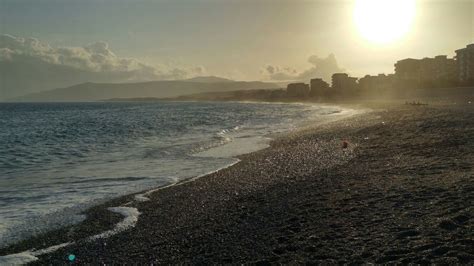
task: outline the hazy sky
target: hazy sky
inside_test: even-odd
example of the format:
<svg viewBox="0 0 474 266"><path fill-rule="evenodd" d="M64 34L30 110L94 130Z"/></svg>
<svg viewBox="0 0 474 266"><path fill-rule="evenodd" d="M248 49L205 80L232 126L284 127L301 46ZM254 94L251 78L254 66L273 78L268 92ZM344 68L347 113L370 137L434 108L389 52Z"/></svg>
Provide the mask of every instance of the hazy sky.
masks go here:
<svg viewBox="0 0 474 266"><path fill-rule="evenodd" d="M268 72L262 70L269 67L297 75L313 67L307 60L312 56L321 61L332 61L332 58L323 59L334 53L338 65L353 75L374 74L381 72L390 73L396 60L408 57L417 58L442 54L453 56L454 50L474 41L474 2L454 0L434 1L418 1L415 20L409 33L399 41L385 45L371 44L359 35L353 23L353 11L354 1L281 0L172 0L168 1L108 0L0 0L0 33L23 38L33 37L52 47L81 47L100 41L108 43L108 48L119 58L133 58L152 67L188 71L199 74L217 75L242 80L269 80Z"/></svg>

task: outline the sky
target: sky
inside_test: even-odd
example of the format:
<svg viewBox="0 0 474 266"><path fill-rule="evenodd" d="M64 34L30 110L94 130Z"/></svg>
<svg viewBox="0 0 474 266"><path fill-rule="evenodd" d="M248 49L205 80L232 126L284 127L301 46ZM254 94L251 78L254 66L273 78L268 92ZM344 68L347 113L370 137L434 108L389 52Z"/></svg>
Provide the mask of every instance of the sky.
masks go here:
<svg viewBox="0 0 474 266"><path fill-rule="evenodd" d="M366 74L392 73L395 61L408 57L415 58L430 57L442 54L452 57L455 50L474 42L474 0L447 0L417 1L415 17L409 31L399 40L385 44L373 43L363 38L356 28L353 17L354 1L322 0L162 0L154 1L130 0L0 0L0 60L16 63L15 68L3 65L14 76L23 76L21 72L25 63L40 58L47 61L49 67L57 67L62 64L66 67L80 68L81 74L68 74L77 77L70 82L76 82L84 78L94 78L100 81L116 78L117 73L127 73L125 80L172 79L202 75L214 75L239 80L253 80L276 81L309 78L313 73L325 76L332 71L345 71L354 76L362 76ZM100 71L108 72L107 77L97 77ZM2 81L3 86L16 83ZM14 52L21 49L21 56Z"/></svg>

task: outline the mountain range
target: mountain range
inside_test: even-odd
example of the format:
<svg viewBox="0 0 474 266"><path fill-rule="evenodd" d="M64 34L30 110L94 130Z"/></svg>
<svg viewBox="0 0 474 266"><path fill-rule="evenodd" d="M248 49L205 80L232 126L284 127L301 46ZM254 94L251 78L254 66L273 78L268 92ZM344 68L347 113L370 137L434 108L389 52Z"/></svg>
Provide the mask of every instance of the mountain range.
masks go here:
<svg viewBox="0 0 474 266"><path fill-rule="evenodd" d="M235 81L223 78L211 76L199 77L183 80L154 81L148 82L126 83L94 83L88 82L68 87L55 89L29 94L11 99L11 101L62 102L96 101L114 98L116 99L125 98L150 97L161 98L167 98L206 92L223 92L239 90L270 89L279 88L278 84L256 81Z"/></svg>

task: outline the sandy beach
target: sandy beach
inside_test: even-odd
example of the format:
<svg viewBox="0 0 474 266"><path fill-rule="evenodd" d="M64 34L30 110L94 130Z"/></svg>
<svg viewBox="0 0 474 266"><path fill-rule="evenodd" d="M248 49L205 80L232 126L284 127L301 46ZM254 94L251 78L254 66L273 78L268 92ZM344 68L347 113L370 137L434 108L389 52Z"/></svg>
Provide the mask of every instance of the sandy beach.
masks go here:
<svg viewBox="0 0 474 266"><path fill-rule="evenodd" d="M474 109L473 104L412 106L402 104L375 108L370 112L315 127L310 126L274 140L269 148L239 157L242 161L230 167L186 183L161 189L138 197L131 195L116 199L87 211L88 218L83 223L51 232L0 250L0 256L72 242L73 243L50 253L39 254L33 264L67 264L69 254L75 254L75 263L119 263L174 264L179 263L202 264L241 263L418 263L457 263L468 264L474 262L474 224L473 213L474 191L473 153L474 149ZM138 219L119 233L106 238L88 239L88 237L114 228L124 217L106 209L118 206L134 207L140 212Z"/></svg>

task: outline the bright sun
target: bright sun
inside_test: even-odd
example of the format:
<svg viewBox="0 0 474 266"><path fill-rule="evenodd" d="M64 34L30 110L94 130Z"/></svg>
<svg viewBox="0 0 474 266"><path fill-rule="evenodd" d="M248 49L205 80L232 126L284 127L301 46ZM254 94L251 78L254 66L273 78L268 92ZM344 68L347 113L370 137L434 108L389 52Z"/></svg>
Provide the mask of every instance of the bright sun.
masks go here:
<svg viewBox="0 0 474 266"><path fill-rule="evenodd" d="M416 8L415 0L356 0L354 11L354 21L361 35L368 40L375 43L383 44L392 42L404 36L410 29L415 16Z"/></svg>

